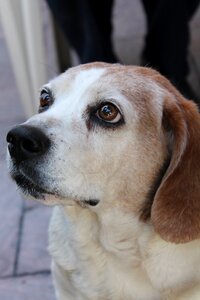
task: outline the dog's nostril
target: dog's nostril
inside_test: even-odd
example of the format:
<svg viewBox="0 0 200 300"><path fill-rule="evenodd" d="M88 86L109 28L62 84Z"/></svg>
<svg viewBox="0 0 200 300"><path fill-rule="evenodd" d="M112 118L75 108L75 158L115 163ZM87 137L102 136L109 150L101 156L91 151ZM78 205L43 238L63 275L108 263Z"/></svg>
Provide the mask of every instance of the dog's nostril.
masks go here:
<svg viewBox="0 0 200 300"><path fill-rule="evenodd" d="M22 151L26 151L32 153L37 153L41 151L42 149L40 148L42 148L40 144L39 146L39 143L34 140L28 139L24 139L23 141L22 139L20 146L22 150Z"/></svg>
<svg viewBox="0 0 200 300"><path fill-rule="evenodd" d="M8 132L6 139L9 144L14 144L15 142L15 140L13 136L9 133Z"/></svg>
<svg viewBox="0 0 200 300"><path fill-rule="evenodd" d="M17 142L13 135L10 133L8 133L6 139L8 143L8 149L11 156L13 155Z"/></svg>

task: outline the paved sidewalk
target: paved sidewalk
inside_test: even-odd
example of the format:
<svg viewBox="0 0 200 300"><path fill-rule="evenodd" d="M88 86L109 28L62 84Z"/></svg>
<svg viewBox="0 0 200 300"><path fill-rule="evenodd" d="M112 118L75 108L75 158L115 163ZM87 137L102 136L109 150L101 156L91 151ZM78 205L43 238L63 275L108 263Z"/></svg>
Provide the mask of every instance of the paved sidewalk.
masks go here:
<svg viewBox="0 0 200 300"><path fill-rule="evenodd" d="M13 125L21 122L25 119L16 87L2 31L0 27L0 137L0 174L1 178L0 183L0 300L55 300L55 298L50 271L50 259L47 250L47 235L49 219L51 214L51 208L43 206L36 202L32 202L22 199L18 192L16 192L16 186L9 178L5 161L6 147L5 137L7 132ZM138 64L145 31L145 21L140 1L138 0L117 0L114 12L114 41L115 47L120 59L125 63ZM200 97L200 9L199 9L191 25L192 29L192 38L190 59L191 71L190 80L194 88ZM47 56L51 56L51 49L49 39L48 21L44 26L47 48Z"/></svg>

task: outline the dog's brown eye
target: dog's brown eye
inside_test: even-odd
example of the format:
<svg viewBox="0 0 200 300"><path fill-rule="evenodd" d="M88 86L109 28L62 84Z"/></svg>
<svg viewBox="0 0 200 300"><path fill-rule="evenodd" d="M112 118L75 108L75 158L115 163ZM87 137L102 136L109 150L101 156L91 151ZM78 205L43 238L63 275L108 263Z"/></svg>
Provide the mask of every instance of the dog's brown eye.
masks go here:
<svg viewBox="0 0 200 300"><path fill-rule="evenodd" d="M120 112L119 110L114 104L110 103L104 103L97 111L96 113L97 117L106 122L112 123L116 123L120 121L122 117Z"/></svg>
<svg viewBox="0 0 200 300"><path fill-rule="evenodd" d="M52 103L52 98L51 93L47 90L45 89L41 91L40 98L40 103L39 112L41 112L47 109Z"/></svg>

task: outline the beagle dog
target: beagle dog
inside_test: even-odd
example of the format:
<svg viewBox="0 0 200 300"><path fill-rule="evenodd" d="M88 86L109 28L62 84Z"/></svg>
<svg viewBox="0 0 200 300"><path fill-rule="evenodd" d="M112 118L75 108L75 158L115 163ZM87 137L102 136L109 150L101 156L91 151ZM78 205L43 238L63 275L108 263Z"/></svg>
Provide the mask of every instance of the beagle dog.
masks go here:
<svg viewBox="0 0 200 300"><path fill-rule="evenodd" d="M115 64L91 63L71 68L41 88L39 113L24 123L12 129L7 135L8 149L8 161L10 174L24 194L49 205L55 205L49 231L49 250L52 257L52 271L58 300L200 300L200 117L196 104L185 99L168 80L152 69Z"/></svg>

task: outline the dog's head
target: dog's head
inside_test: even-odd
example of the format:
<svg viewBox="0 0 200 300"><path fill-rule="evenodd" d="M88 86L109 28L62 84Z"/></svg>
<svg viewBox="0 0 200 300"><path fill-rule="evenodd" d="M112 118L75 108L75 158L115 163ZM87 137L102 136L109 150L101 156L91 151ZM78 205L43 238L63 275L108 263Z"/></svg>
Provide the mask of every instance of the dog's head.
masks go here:
<svg viewBox="0 0 200 300"><path fill-rule="evenodd" d="M50 82L41 89L39 113L31 118L26 122L14 128L8 133L9 165L11 175L23 192L46 203L69 205L76 202L84 206L92 207L97 211L116 206L129 211L133 210L142 222L152 222L155 230L163 238L172 242L187 242L200 236L200 118L196 106L190 101L185 100L175 88L163 77L155 71L145 68L97 63L93 63L70 69Z"/></svg>

